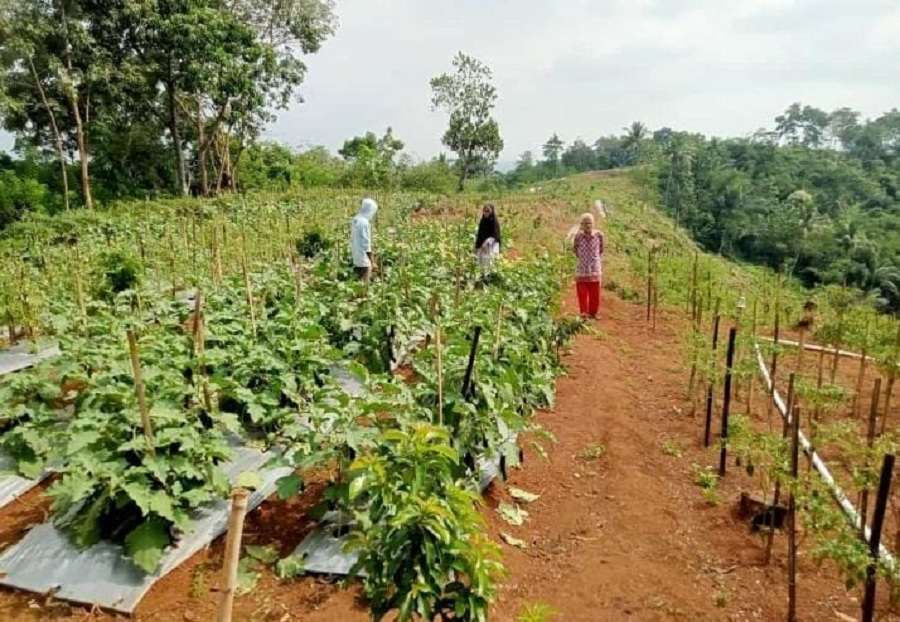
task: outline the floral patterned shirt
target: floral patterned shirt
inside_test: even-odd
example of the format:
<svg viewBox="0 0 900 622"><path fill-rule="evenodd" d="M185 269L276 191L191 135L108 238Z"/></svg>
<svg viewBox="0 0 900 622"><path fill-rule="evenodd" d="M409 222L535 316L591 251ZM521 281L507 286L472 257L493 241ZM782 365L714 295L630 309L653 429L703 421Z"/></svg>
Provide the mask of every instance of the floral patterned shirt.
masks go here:
<svg viewBox="0 0 900 622"><path fill-rule="evenodd" d="M604 238L602 232L596 231L589 235L581 231L575 235L573 248L577 258L576 281L587 282L593 282L600 281L602 271L601 260L604 249Z"/></svg>

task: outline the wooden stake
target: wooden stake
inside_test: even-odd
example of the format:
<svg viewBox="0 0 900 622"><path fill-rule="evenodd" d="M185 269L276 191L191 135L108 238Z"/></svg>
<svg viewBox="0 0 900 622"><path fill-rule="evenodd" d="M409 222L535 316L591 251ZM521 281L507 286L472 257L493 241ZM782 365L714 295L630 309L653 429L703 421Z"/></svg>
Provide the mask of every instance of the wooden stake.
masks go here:
<svg viewBox="0 0 900 622"><path fill-rule="evenodd" d="M796 375L792 373L789 379L789 384L786 413L792 413L794 404L795 392L795 383ZM771 561L772 548L774 539L775 532L774 523L773 523L767 536L764 562L767 566ZM781 485L780 481L776 481L773 496L773 508L779 505L781 494ZM782 432L782 439L787 438L790 428L790 423L786 416L783 421Z"/></svg>
<svg viewBox="0 0 900 622"><path fill-rule="evenodd" d="M748 379L746 391L746 412L748 416L752 414L752 405L755 374L751 374ZM751 324L750 339L751 343L755 342L757 330L758 310L758 299L754 298L753 305Z"/></svg>
<svg viewBox="0 0 900 622"><path fill-rule="evenodd" d="M77 248L74 251L74 260L73 265L75 285L77 302L80 310L82 324L85 329L87 328L87 311L82 282L81 277L81 265L79 260Z"/></svg>
<svg viewBox="0 0 900 622"><path fill-rule="evenodd" d="M882 422L880 432L881 436L885 433L887 420L890 414L890 410L894 385L896 381L897 373L897 367L894 363L888 372L888 376L886 390L885 402L882 415ZM900 352L900 322L898 322L894 346L894 353L893 360L895 361L899 358Z"/></svg>
<svg viewBox="0 0 900 622"><path fill-rule="evenodd" d="M493 351L493 359L498 360L499 352L501 331L501 327L503 315L503 304L501 303L498 307L497 321L495 335Z"/></svg>
<svg viewBox="0 0 900 622"><path fill-rule="evenodd" d="M150 418L149 410L146 402L145 389L143 382L137 340L133 329L128 329L126 332L134 381L134 387L139 406L142 423L145 437L148 444L148 450L151 455L155 454L155 446Z"/></svg>
<svg viewBox="0 0 900 622"><path fill-rule="evenodd" d="M712 377L708 379L707 384L706 407L706 414L704 432L704 447L709 447L713 405L714 405L714 392L716 376L718 369L717 350L720 322L720 317L717 313L713 323L713 332L711 353L712 365Z"/></svg>
<svg viewBox="0 0 900 622"><path fill-rule="evenodd" d="M862 622L872 622L874 618L876 587L876 577L877 561L880 555L881 537L887 503L895 461L895 455L886 453L883 460L872 523L870 544L870 553L871 561L867 568L865 588L862 610Z"/></svg>
<svg viewBox="0 0 900 622"><path fill-rule="evenodd" d="M726 359L726 372L724 384L724 393L722 413L722 423L720 440L721 444L720 455L719 476L725 476L726 467L728 428L730 409L733 371L736 337L737 331L736 327L730 327Z"/></svg>
<svg viewBox="0 0 900 622"><path fill-rule="evenodd" d="M223 587L219 602L217 614L217 622L231 622L234 597L238 584L238 570L244 521L247 510L249 492L245 489L235 487L232 491L232 503L227 535L225 554L223 561Z"/></svg>
<svg viewBox="0 0 900 622"><path fill-rule="evenodd" d="M476 326L474 332L472 343L465 373L462 386L462 395L465 400L471 391L472 376L474 369L474 364L478 346L482 330L482 326Z"/></svg>
<svg viewBox="0 0 900 622"><path fill-rule="evenodd" d="M871 461L872 457L871 452L875 438L877 414L881 389L881 377L875 379L873 388L872 399L867 429L866 440L867 451L865 461L864 469L867 473L872 467ZM860 512L861 534L864 541L868 515L868 510L869 490L866 484L860 492Z"/></svg>
<svg viewBox="0 0 900 622"><path fill-rule="evenodd" d="M646 308L646 321L649 323L651 319L652 307L653 272L653 256L654 252L652 247L648 252L647 283Z"/></svg>
<svg viewBox="0 0 900 622"><path fill-rule="evenodd" d="M789 580L788 603L788 611L787 618L788 622L796 622L797 580L797 553L796 530L796 513L794 487L797 481L798 475L799 449L799 426L800 408L795 406L791 412L791 434L790 465L792 480L788 500L788 549L789 553L788 564Z"/></svg>
<svg viewBox="0 0 900 622"><path fill-rule="evenodd" d="M859 414L860 395L863 389L864 380L868 359L869 332L870 330L871 319L867 319L864 331L864 340L856 383L855 391L852 404L852 417L856 418Z"/></svg>
<svg viewBox="0 0 900 622"><path fill-rule="evenodd" d="M443 425L444 416L443 411L444 398L443 393L443 376L442 353L442 346L441 329L440 325L437 325L436 330L436 347L437 367L438 389L439 424Z"/></svg>
<svg viewBox="0 0 900 622"><path fill-rule="evenodd" d="M251 330L254 337L257 335L257 327L255 311L255 303L249 277L246 260L246 257L242 254L241 260L246 296L246 300L248 305L250 318Z"/></svg>

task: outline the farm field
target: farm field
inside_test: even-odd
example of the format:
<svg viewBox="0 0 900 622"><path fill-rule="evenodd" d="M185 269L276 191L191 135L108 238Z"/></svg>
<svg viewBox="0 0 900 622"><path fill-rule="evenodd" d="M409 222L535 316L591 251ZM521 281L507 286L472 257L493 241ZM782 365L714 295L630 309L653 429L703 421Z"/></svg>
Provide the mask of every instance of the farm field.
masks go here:
<svg viewBox="0 0 900 622"><path fill-rule="evenodd" d="M349 193L147 205L140 218L89 216L23 223L2 243L4 303L13 335L59 339L62 355L0 379L6 427L0 446L15 459L19 476L34 478L51 467L57 473L0 511L0 539L8 550L38 523L70 516L66 534L87 546L101 540L120 541L131 558L152 572L196 508L229 492L217 469L229 459L229 437L276 457L235 483L252 488L273 468L288 469L271 496L247 516L244 534L246 592L236 599L234 617L241 620L367 620L370 606L358 582L345 589L322 577L286 576L293 550L314 528L325 502L348 510L359 524L374 518L348 484L375 467L365 456L405 463L384 435L415 431L425 420L454 438L452 491L473 488L475 454L504 457L509 480L495 479L478 505L471 491L453 508L462 534L476 543L480 515L490 541L477 557L499 548L506 571L489 602L490 619L516 620L547 605L562 620L771 620L784 618L788 592L786 536L776 534L771 563L763 564L765 542L735 510L740 493L784 481L782 450L764 451L772 421L752 358L750 309L756 307L755 332L771 335L776 313L782 326L793 327L805 297L793 284L780 285L774 276L703 254L653 206L653 199L630 174L581 176L496 200L512 245L497 276L483 280L471 264L469 238L479 203L473 198L454 201L399 195L376 197L383 206L376 228L382 275L367 292L350 278L343 259L345 227L359 197ZM813 555L823 541L849 542L840 520L807 530L800 511L797 619L839 619L858 615L860 592L843 585L866 561L847 549L820 564ZM224 543L220 538L154 584L133 613L136 620L210 619L218 603ZM562 240L574 221L599 198L609 206L604 300L598 325L583 327L572 318L575 306ZM723 343L713 359L708 342L715 306L720 306L723 331L736 324L742 339L733 412L749 424L729 449L746 459L720 480L697 475L718 462L718 446L703 450L703 389L713 382L717 431L724 371ZM822 422L854 421L851 430L829 430L819 449L854 504L859 483L859 446L865 415L846 417L859 363L848 359L837 363L834 391L799 391L804 414L819 404ZM2 619L114 619L116 614L6 588L0 594ZM854 306L838 332L831 291L820 293L813 342L860 351L857 333L870 315ZM894 321L874 320L869 351L879 360L865 372L859 411L866 414L875 375L892 385ZM330 371L337 364L357 375L368 392L360 399L347 396ZM135 334L149 406L136 393L128 335ZM870 464L891 449L899 413L895 402ZM474 396L462 390L475 325L483 329L474 361ZM519 434L523 465L497 429L497 418ZM783 348L777 384L784 395L795 351ZM818 360L809 352L798 372L815 379ZM890 511L884 541L893 553L897 522ZM889 619L886 586L879 585L881 619ZM189 305L178 301L178 292L202 291ZM747 385L755 375L755 399L745 408ZM187 450L196 473L174 460ZM165 455L164 475L145 470ZM692 365L696 367L693 401L687 397ZM796 491L813 491L814 472ZM755 474L745 468L747 455L756 460ZM118 521L131 529L106 530Z"/></svg>

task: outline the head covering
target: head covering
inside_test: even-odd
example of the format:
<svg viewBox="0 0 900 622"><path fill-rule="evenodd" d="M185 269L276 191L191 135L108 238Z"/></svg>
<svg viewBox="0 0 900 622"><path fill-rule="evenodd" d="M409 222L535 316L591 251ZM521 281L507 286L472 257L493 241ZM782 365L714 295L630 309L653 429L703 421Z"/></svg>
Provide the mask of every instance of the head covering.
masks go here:
<svg viewBox="0 0 900 622"><path fill-rule="evenodd" d="M377 212L378 207L376 202L372 198L367 198L362 201L359 211L358 216L363 218L368 221L372 220Z"/></svg>
<svg viewBox="0 0 900 622"><path fill-rule="evenodd" d="M475 247L477 251L484 243L488 238L493 238L498 245L501 244L501 234L499 222L496 215L496 210L493 204L484 204L490 210L490 214L487 216L482 215L477 231Z"/></svg>

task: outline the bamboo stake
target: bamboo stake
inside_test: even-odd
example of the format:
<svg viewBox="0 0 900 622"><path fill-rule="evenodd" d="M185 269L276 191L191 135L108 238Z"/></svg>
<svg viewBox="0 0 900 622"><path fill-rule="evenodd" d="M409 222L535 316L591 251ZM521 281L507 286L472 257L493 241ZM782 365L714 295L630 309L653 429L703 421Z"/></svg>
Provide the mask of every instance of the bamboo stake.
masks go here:
<svg viewBox="0 0 900 622"><path fill-rule="evenodd" d="M503 304L501 303L498 307L497 321L495 335L493 351L493 359L496 360L498 359L499 353L501 330L501 326L503 317Z"/></svg>
<svg viewBox="0 0 900 622"><path fill-rule="evenodd" d="M881 436L885 433L888 416L889 418L893 390L897 375L897 368L896 364L892 364L888 375L885 400L882 417L882 422L880 432ZM894 359L895 361L900 353L900 321L898 324L894 347Z"/></svg>
<svg viewBox="0 0 900 622"><path fill-rule="evenodd" d="M780 274L779 276L775 294L774 325L774 333L773 350L770 368L771 370L771 389L769 395L766 414L770 433L772 430L772 418L774 407L774 397L776 389L776 378L778 358L778 349L780 334L781 289L780 284Z"/></svg>
<svg viewBox="0 0 900 622"><path fill-rule="evenodd" d="M443 411L444 398L443 393L443 373L442 350L442 338L440 325L438 324L436 328L436 347L437 367L438 389L439 424L443 425L444 416Z"/></svg>
<svg viewBox="0 0 900 622"><path fill-rule="evenodd" d="M749 376L747 385L746 404L746 411L748 415L752 415L752 402L753 398L754 382L756 374L754 373ZM751 343L756 340L758 314L758 299L754 298L753 304L751 326L750 337Z"/></svg>
<svg viewBox="0 0 900 622"><path fill-rule="evenodd" d="M868 361L868 355L869 335L871 319L867 319L864 331L864 341L861 353L861 359L856 381L856 386L853 399L852 408L852 417L856 418L859 414L860 395L863 389L864 379Z"/></svg>
<svg viewBox="0 0 900 622"><path fill-rule="evenodd" d="M155 454L155 446L149 412L146 400L145 389L143 382L137 340L133 329L128 329L126 332L134 381L134 389L138 401L144 434L148 445L148 450L151 455Z"/></svg>
<svg viewBox="0 0 900 622"><path fill-rule="evenodd" d="M877 414L881 389L881 378L876 378L874 384L866 437L866 446L867 450L864 468L867 473L872 467L871 460L872 458L871 451L874 444L876 427ZM865 484L860 494L860 522L863 541L865 541L865 532L867 524L869 493L868 485Z"/></svg>
<svg viewBox="0 0 900 622"><path fill-rule="evenodd" d="M80 310L82 324L85 329L87 328L87 311L82 282L81 277L81 266L78 255L77 246L73 253L74 257L73 268L74 266L74 276L77 302Z"/></svg>
<svg viewBox="0 0 900 622"><path fill-rule="evenodd" d="M232 503L227 536L225 554L223 562L223 589L220 597L217 615L217 622L231 622L234 597L238 584L238 570L244 521L247 510L249 492L242 488L233 488L232 493Z"/></svg>
<svg viewBox="0 0 900 622"><path fill-rule="evenodd" d="M649 323L651 319L652 307L653 270L653 258L654 252L652 246L648 252L648 261L646 283L647 292L646 299L646 321Z"/></svg>
<svg viewBox="0 0 900 622"><path fill-rule="evenodd" d="M774 540L775 530L773 521L768 534L766 543L764 563L767 565L771 562L772 549ZM786 412L792 414L795 397L795 374L791 373L789 380L789 385ZM773 514L780 501L781 485L780 481L776 481L773 496ZM787 417L785 417L783 422L782 433L782 439L786 439L790 429Z"/></svg>
<svg viewBox="0 0 900 622"><path fill-rule="evenodd" d="M254 337L257 335L257 326L255 310L255 304L246 261L246 257L242 253L241 260L243 277L246 295L246 300L248 305L250 318L251 330Z"/></svg>
<svg viewBox="0 0 900 622"><path fill-rule="evenodd" d="M788 622L796 622L797 588L797 553L796 530L796 514L794 484L789 489L788 506L788 538L789 560L788 558L789 573ZM796 483L798 476L799 442L799 426L800 408L795 406L792 413L790 456L790 465L792 480Z"/></svg>

